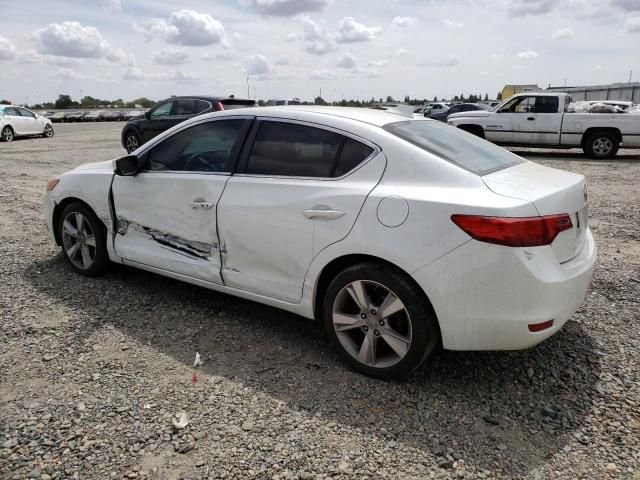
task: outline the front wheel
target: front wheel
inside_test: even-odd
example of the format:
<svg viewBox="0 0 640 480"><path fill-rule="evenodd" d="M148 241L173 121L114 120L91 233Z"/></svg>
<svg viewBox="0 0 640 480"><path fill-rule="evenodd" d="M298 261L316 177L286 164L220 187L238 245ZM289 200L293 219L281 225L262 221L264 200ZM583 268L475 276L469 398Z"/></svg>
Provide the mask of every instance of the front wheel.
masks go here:
<svg viewBox="0 0 640 480"><path fill-rule="evenodd" d="M140 145L140 141L138 135L134 132L128 132L125 137L125 147L128 153L131 153L137 149Z"/></svg>
<svg viewBox="0 0 640 480"><path fill-rule="evenodd" d="M583 149L586 155L592 158L603 159L615 156L619 148L619 142L615 135L607 132L599 132L601 133L596 133L587 138Z"/></svg>
<svg viewBox="0 0 640 480"><path fill-rule="evenodd" d="M5 142L9 142L13 141L14 137L14 133L11 127L7 126L5 126L2 130L2 131L0 135L0 140Z"/></svg>
<svg viewBox="0 0 640 480"><path fill-rule="evenodd" d="M424 294L411 278L391 266L374 263L361 263L348 268L338 274L328 287L323 303L323 321L328 335L343 357L356 371L374 377L385 379L404 376L418 368L434 349L439 340L439 330L433 309Z"/></svg>
<svg viewBox="0 0 640 480"><path fill-rule="evenodd" d="M50 138L54 136L54 130L52 126L53 125L47 124L45 127L43 134L43 137Z"/></svg>
<svg viewBox="0 0 640 480"><path fill-rule="evenodd" d="M104 272L108 263L108 255L106 243L106 229L91 209L83 203L73 202L64 208L60 216L57 227L65 258L71 267L78 273L89 276L95 276Z"/></svg>

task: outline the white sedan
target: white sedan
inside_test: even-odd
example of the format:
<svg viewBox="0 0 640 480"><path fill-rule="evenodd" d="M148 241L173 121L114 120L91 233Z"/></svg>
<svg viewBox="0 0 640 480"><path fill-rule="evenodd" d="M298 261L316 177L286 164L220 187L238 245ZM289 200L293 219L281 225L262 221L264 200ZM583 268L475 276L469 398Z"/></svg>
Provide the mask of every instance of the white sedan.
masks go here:
<svg viewBox="0 0 640 480"><path fill-rule="evenodd" d="M0 105L0 141L9 142L15 138L21 136L28 136L39 135L45 137L52 137L54 134L54 130L50 120L33 112L27 108L8 105Z"/></svg>
<svg viewBox="0 0 640 480"><path fill-rule="evenodd" d="M301 106L288 106L218 112L193 118L163 133L123 158L81 166L48 182L45 204L49 235L60 246L71 268L84 275L98 275L113 261L287 310L322 322L334 344L355 370L384 379L404 375L418 367L439 343L451 350L521 349L535 345L558 331L584 301L596 259L596 247L588 225L586 185L583 176L534 164L459 129L428 119L415 120L380 110Z"/></svg>

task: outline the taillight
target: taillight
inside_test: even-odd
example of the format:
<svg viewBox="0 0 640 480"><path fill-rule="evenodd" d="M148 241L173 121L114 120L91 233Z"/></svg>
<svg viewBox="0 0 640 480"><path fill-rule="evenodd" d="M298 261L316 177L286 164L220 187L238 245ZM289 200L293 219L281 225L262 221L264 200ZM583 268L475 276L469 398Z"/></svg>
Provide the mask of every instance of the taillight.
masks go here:
<svg viewBox="0 0 640 480"><path fill-rule="evenodd" d="M499 217L468 215L452 215L451 219L459 227L474 239L484 242L513 247L528 247L550 245L559 233L572 228L572 221L568 214L553 215L534 217Z"/></svg>
<svg viewBox="0 0 640 480"><path fill-rule="evenodd" d="M218 111L224 111L224 109L223 105L219 100L216 104L216 107Z"/></svg>
<svg viewBox="0 0 640 480"><path fill-rule="evenodd" d="M57 178L47 181L46 186L46 191L51 191L56 187L60 180Z"/></svg>

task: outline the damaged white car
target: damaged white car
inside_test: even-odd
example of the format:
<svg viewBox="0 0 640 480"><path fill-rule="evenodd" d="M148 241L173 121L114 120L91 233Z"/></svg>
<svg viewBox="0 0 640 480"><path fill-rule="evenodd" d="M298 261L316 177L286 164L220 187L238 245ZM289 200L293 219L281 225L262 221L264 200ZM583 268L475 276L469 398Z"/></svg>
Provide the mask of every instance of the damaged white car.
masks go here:
<svg viewBox="0 0 640 480"><path fill-rule="evenodd" d="M339 352L357 371L383 378L404 375L418 367L440 341L445 350L525 349L556 333L583 302L592 277L597 250L588 225L586 185L583 176L536 165L461 130L431 120L407 118L380 110L298 106L211 113L183 122L118 160L83 165L48 182L45 204L49 235L61 248L71 268L85 276L102 273L110 260L256 301L322 321Z"/></svg>

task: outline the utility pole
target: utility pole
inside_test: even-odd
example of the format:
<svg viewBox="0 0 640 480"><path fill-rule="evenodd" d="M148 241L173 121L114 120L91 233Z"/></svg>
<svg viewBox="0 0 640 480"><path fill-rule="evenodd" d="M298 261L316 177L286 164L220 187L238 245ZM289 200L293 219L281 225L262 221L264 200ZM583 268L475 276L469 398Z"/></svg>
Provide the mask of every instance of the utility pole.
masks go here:
<svg viewBox="0 0 640 480"><path fill-rule="evenodd" d="M80 106L82 105L83 93L82 89L80 89Z"/></svg>
<svg viewBox="0 0 640 480"><path fill-rule="evenodd" d="M250 98L249 83L249 76L246 77L247 89L247 98Z"/></svg>

